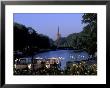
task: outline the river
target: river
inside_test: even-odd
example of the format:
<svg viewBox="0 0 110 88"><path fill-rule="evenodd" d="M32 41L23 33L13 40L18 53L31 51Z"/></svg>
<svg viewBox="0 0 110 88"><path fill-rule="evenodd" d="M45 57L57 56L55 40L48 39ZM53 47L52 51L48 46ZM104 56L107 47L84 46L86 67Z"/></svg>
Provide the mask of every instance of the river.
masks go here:
<svg viewBox="0 0 110 88"><path fill-rule="evenodd" d="M87 60L89 58L89 54L85 51L69 50L54 50L56 51L51 51L40 53L34 55L34 58L46 58L44 59L52 58L53 57L62 59L61 62L61 68L64 69L66 65L66 62L71 61L76 61ZM29 62L29 57L27 58L28 60ZM30 58L31 58L31 57L30 56Z"/></svg>

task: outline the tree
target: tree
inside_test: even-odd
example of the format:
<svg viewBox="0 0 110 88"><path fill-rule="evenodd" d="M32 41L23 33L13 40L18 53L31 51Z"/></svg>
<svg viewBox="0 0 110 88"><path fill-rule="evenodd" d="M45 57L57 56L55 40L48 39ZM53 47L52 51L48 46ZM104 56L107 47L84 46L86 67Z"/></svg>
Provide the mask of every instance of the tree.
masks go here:
<svg viewBox="0 0 110 88"><path fill-rule="evenodd" d="M48 36L41 34L39 34L35 31L36 30L31 27L27 27L21 24L15 23L14 24L14 51L20 50L21 51L28 54L31 54L35 51L39 51L41 49L48 49L54 46L54 43L52 39L51 40Z"/></svg>
<svg viewBox="0 0 110 88"><path fill-rule="evenodd" d="M82 23L86 25L83 30L83 33L87 33L87 31L89 36L87 38L87 45L86 43L87 47L86 47L89 52L89 53L93 55L97 50L97 14L95 13L86 13L81 17L83 18Z"/></svg>
<svg viewBox="0 0 110 88"><path fill-rule="evenodd" d="M16 23L14 23L14 51L19 50L21 50L22 52L23 48L27 45L27 40L26 40L28 37L28 29L23 25Z"/></svg>

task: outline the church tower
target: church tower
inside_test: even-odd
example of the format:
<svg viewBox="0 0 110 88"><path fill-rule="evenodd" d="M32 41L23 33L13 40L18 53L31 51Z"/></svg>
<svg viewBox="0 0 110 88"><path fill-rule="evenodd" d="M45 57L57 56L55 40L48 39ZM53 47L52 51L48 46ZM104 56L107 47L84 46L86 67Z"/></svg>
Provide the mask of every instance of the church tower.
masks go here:
<svg viewBox="0 0 110 88"><path fill-rule="evenodd" d="M60 41L59 41L61 37L60 30L59 32L59 27L58 25L57 37L57 47L59 47L59 45Z"/></svg>

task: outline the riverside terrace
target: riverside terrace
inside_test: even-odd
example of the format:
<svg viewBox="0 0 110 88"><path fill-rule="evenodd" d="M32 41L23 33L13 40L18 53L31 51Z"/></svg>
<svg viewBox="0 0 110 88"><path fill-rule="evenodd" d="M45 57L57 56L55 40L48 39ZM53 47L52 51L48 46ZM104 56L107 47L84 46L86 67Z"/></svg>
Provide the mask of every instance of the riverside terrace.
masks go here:
<svg viewBox="0 0 110 88"><path fill-rule="evenodd" d="M37 72L39 69L43 68L47 68L48 69L54 66L54 67L59 68L61 64L60 59L56 58L53 57L53 58L44 59L40 58L33 59L32 63L31 64L29 60L27 63L25 58L20 58L15 60L14 67L14 72L15 76L16 74L20 75L23 74L23 76L25 72L29 72L25 74L33 74L33 72Z"/></svg>

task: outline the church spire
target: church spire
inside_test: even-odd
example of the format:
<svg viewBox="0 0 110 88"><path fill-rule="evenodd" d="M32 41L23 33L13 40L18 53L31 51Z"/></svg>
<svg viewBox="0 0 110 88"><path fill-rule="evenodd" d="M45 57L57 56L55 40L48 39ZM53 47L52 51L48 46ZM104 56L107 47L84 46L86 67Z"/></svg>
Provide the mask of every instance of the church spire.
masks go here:
<svg viewBox="0 0 110 88"><path fill-rule="evenodd" d="M58 35L59 33L59 25L58 27Z"/></svg>
<svg viewBox="0 0 110 88"><path fill-rule="evenodd" d="M59 41L61 37L59 29L59 25L58 27L57 36L57 48L59 45Z"/></svg>

